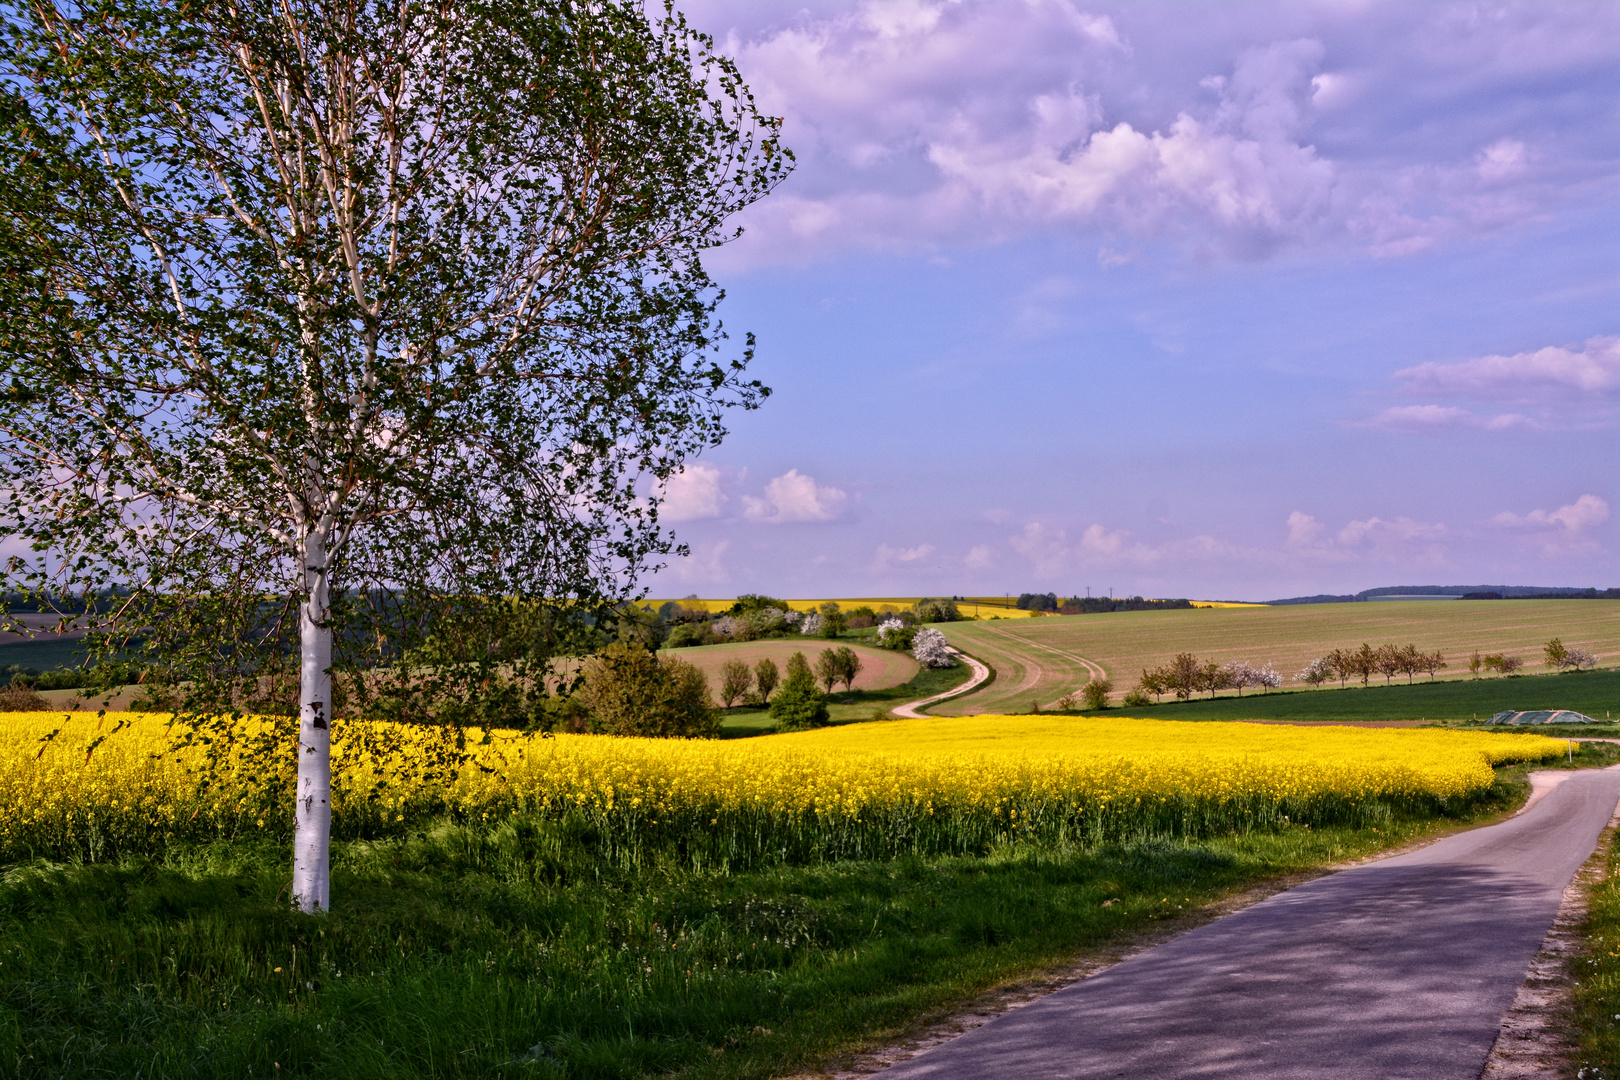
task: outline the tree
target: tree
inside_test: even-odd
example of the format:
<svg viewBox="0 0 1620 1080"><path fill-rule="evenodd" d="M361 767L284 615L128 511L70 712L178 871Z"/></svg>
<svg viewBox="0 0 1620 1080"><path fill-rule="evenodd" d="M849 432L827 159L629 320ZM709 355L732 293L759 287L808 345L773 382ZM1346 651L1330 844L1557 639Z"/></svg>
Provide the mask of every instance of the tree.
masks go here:
<svg viewBox="0 0 1620 1080"><path fill-rule="evenodd" d="M727 219L781 181L791 161L730 63L676 14L651 20L633 0L495 0L477 5L292 4L277 6L110 0L92 5L8 5L0 45L0 361L3 491L0 534L42 554L9 567L7 587L55 600L117 587L117 601L91 628L102 655L136 647L195 727L270 695L295 712L285 753L297 756L292 897L307 912L329 907L329 722L345 709L371 708L385 687L408 702L431 677L477 692L498 677L518 697L545 696L549 658L578 644L673 544L658 526L658 491L686 457L720 441L726 408L756 406L768 390L743 376L752 345L730 361L700 253L729 237ZM396 661L433 637L437 663L406 671Z"/></svg>
<svg viewBox="0 0 1620 1080"><path fill-rule="evenodd" d="M779 691L770 703L769 711L779 730L801 730L824 725L830 719L825 697L817 687L815 677L803 654L795 652L789 659L786 666L786 676Z"/></svg>
<svg viewBox="0 0 1620 1080"><path fill-rule="evenodd" d="M1335 675L1333 666L1327 657L1320 657L1312 660L1295 678L1317 688L1324 682Z"/></svg>
<svg viewBox="0 0 1620 1080"><path fill-rule="evenodd" d="M925 668L948 668L956 665L956 661L943 632L932 628L920 628L915 633L912 643L912 656Z"/></svg>
<svg viewBox="0 0 1620 1080"><path fill-rule="evenodd" d="M1328 653L1324 660L1329 666L1334 676L1340 679L1342 689L1346 685L1347 679L1355 673L1355 654L1347 650L1341 649L1334 649Z"/></svg>
<svg viewBox="0 0 1620 1080"><path fill-rule="evenodd" d="M1421 669L1429 674L1433 680L1438 670L1447 666L1443 653L1438 650L1434 652L1421 654Z"/></svg>
<svg viewBox="0 0 1620 1080"><path fill-rule="evenodd" d="M1545 644L1544 651L1546 666L1551 667L1558 671L1562 671L1567 664L1568 656L1568 649L1556 636Z"/></svg>
<svg viewBox="0 0 1620 1080"><path fill-rule="evenodd" d="M761 659L755 667L754 673L758 696L761 703L768 703L773 692L779 681L779 671L773 660L767 657Z"/></svg>
<svg viewBox="0 0 1620 1080"><path fill-rule="evenodd" d="M1347 658L1351 674L1359 676L1365 687L1370 680L1371 675L1378 671L1378 651L1365 642L1354 653L1350 653Z"/></svg>
<svg viewBox="0 0 1620 1080"><path fill-rule="evenodd" d="M1082 689L1081 693L1087 709L1094 710L1106 709L1109 704L1109 696L1113 689L1111 681L1106 678L1093 678L1086 683Z"/></svg>
<svg viewBox="0 0 1620 1080"><path fill-rule="evenodd" d="M854 679L858 676L863 667L862 661L858 653L853 649L847 646L841 646L836 650L839 666L839 681L843 682L846 688L846 693L852 691Z"/></svg>
<svg viewBox="0 0 1620 1080"><path fill-rule="evenodd" d="M820 617L819 632L823 637L830 639L836 638L842 634L846 628L847 621L838 604L832 601L828 601L820 604L818 613Z"/></svg>
<svg viewBox="0 0 1620 1080"><path fill-rule="evenodd" d="M611 644L585 663L579 697L591 718L593 730L606 734L651 737L714 737L720 730L705 676L696 666L671 656L663 659L637 642Z"/></svg>
<svg viewBox="0 0 1620 1080"><path fill-rule="evenodd" d="M1151 694L1156 704L1161 695L1169 689L1167 678L1163 669L1153 669L1143 668L1137 689L1143 696Z"/></svg>
<svg viewBox="0 0 1620 1080"><path fill-rule="evenodd" d="M830 693L834 684L839 681L842 675L842 663L836 649L829 648L818 653L814 665L814 670L817 678L822 684L826 693Z"/></svg>
<svg viewBox="0 0 1620 1080"><path fill-rule="evenodd" d="M1397 651L1398 670L1408 676L1409 684L1413 682L1416 673L1423 670L1427 657L1424 653L1418 650L1415 644L1410 643Z"/></svg>
<svg viewBox="0 0 1620 1080"><path fill-rule="evenodd" d="M718 695L724 707L729 709L735 701L746 697L754 682L754 673L747 663L739 659L725 661L720 670L721 680Z"/></svg>
<svg viewBox="0 0 1620 1080"><path fill-rule="evenodd" d="M1385 644L1376 648L1373 662L1376 670L1386 678L1386 683L1390 682L1393 676L1402 670L1403 660L1401 650L1393 644Z"/></svg>
<svg viewBox="0 0 1620 1080"><path fill-rule="evenodd" d="M1575 646L1569 646L1566 651L1566 665L1577 672L1595 667L1599 657L1592 652Z"/></svg>
<svg viewBox="0 0 1620 1080"><path fill-rule="evenodd" d="M1162 670L1165 688L1175 693L1177 699L1184 700L1189 698L1193 692L1201 688L1203 673L1203 667L1192 653L1180 653Z"/></svg>

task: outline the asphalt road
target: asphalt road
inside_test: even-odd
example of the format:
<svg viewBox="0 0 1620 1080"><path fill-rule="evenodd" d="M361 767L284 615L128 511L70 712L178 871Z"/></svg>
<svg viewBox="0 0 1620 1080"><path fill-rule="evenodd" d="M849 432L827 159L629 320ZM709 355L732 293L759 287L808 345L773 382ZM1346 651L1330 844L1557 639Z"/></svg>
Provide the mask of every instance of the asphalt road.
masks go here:
<svg viewBox="0 0 1620 1080"><path fill-rule="evenodd" d="M1458 834L1414 852L1349 869L1281 893L1029 1004L879 1074L887 1080L1043 1080L1047 1078L1229 1078L1233 1080L1478 1079L1506 1012L1559 908L1562 891L1591 852L1620 799L1620 770L1574 774L1527 811L1501 824Z"/></svg>

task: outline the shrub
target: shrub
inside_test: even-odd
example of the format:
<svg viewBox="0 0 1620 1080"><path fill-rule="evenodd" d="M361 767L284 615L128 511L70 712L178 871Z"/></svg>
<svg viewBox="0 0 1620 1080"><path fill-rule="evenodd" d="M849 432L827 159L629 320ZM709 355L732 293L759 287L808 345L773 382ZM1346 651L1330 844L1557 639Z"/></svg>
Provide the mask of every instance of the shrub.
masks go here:
<svg viewBox="0 0 1620 1080"><path fill-rule="evenodd" d="M779 691L771 702L769 710L779 730L801 730L825 725L829 718L825 697L817 688L814 674L802 653L794 653L787 663L786 676Z"/></svg>
<svg viewBox="0 0 1620 1080"><path fill-rule="evenodd" d="M1112 680L1092 678L1082 689L1081 693L1087 709L1095 710L1106 709L1109 703L1109 696L1113 688Z"/></svg>
<svg viewBox="0 0 1620 1080"><path fill-rule="evenodd" d="M906 626L899 617L892 617L884 621L878 628L877 644L881 647L897 651L910 651L917 629Z"/></svg>
<svg viewBox="0 0 1620 1080"><path fill-rule="evenodd" d="M52 708L49 702L30 686L13 680L13 683L0 689L0 712L42 712Z"/></svg>
<svg viewBox="0 0 1620 1080"><path fill-rule="evenodd" d="M912 646L912 654L919 663L928 668L948 668L956 665L956 661L949 649L945 635L940 631L929 628L922 628L915 631Z"/></svg>
<svg viewBox="0 0 1620 1080"><path fill-rule="evenodd" d="M726 613L739 616L772 610L785 613L790 608L786 601L759 594L742 594Z"/></svg>
<svg viewBox="0 0 1620 1080"><path fill-rule="evenodd" d="M774 661L767 657L761 659L756 666L754 671L757 699L763 704L768 702L772 693L780 681L780 673Z"/></svg>
<svg viewBox="0 0 1620 1080"><path fill-rule="evenodd" d="M813 611L804 615L799 624L799 632L806 636L819 636L822 631L822 618L819 612Z"/></svg>
<svg viewBox="0 0 1620 1080"><path fill-rule="evenodd" d="M720 672L721 680L718 695L723 706L729 709L735 701L746 696L753 685L754 675L747 663L739 659L732 659L723 664Z"/></svg>
<svg viewBox="0 0 1620 1080"><path fill-rule="evenodd" d="M869 606L863 605L851 610L848 614L847 626L851 629L860 629L869 628L877 625L878 619L877 613Z"/></svg>
<svg viewBox="0 0 1620 1080"><path fill-rule="evenodd" d="M963 617L960 613L953 599L941 599L925 598L918 601L913 609L918 623L929 623L962 621Z"/></svg>
<svg viewBox="0 0 1620 1080"><path fill-rule="evenodd" d="M579 699L590 715L593 729L606 734L654 737L712 737L718 734L719 725L705 677L699 668L677 658L660 659L637 641L610 645L585 663Z"/></svg>
<svg viewBox="0 0 1620 1080"><path fill-rule="evenodd" d="M1152 703L1147 693L1141 687L1127 692L1123 697L1122 705L1127 708L1136 708L1147 707Z"/></svg>
<svg viewBox="0 0 1620 1080"><path fill-rule="evenodd" d="M701 624L688 622L683 622L675 626L666 640L666 647L675 648L698 646L708 643L709 635L707 627Z"/></svg>
<svg viewBox="0 0 1620 1080"><path fill-rule="evenodd" d="M1055 593L1042 594L1022 593L1014 606L1019 609L1048 612L1056 612L1058 608L1058 599Z"/></svg>
<svg viewBox="0 0 1620 1080"><path fill-rule="evenodd" d="M828 601L821 604L819 608L821 636L830 639L837 638L847 628L847 619L836 602Z"/></svg>

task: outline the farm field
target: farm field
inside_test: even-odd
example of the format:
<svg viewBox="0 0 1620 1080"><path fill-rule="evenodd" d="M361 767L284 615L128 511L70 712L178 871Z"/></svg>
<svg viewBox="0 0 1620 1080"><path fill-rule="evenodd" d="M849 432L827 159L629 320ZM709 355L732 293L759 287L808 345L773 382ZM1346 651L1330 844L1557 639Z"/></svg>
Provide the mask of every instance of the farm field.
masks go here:
<svg viewBox="0 0 1620 1080"><path fill-rule="evenodd" d="M1184 721L1255 720L1319 723L1353 723L1395 721L1463 723L1486 718L1505 709L1522 710L1568 708L1602 721L1611 718L1620 724L1620 670L1609 669L1568 674L1438 681L1431 683L1424 678L1408 686L1403 679L1385 686L1381 679L1366 687L1307 689L1266 694L1246 693L1241 699L1230 695L1179 702L1169 699L1145 708L1125 710L1116 708L1104 713L1083 712L1079 715L1133 715Z"/></svg>
<svg viewBox="0 0 1620 1080"><path fill-rule="evenodd" d="M691 663L704 672L712 691L719 686L721 665L733 659L745 661L751 668L762 659L770 659L782 670L793 653L802 653L813 665L818 653L843 646L851 648L861 657L862 667L854 682L854 688L861 691L887 689L908 682L919 672L920 666L906 653L855 644L849 641L799 637L662 650L661 654Z"/></svg>
<svg viewBox="0 0 1620 1080"><path fill-rule="evenodd" d="M1116 696L1133 686L1143 667L1158 666L1184 650L1217 661L1273 662L1288 680L1312 659L1333 648L1387 642L1443 652L1449 665L1441 679L1467 679L1466 660L1474 650L1516 653L1525 659L1528 672L1543 671L1541 645L1554 636L1597 653L1608 667L1620 658L1620 600L1524 600L1329 604L1133 612L1044 618L1015 625L955 623L944 627L951 642L994 666L998 675L992 685L933 709L941 715L966 715L977 712L1027 712L1035 700L1044 709L1089 678L1080 657L1101 665L1115 684Z"/></svg>
<svg viewBox="0 0 1620 1080"><path fill-rule="evenodd" d="M1504 812L1522 795L1523 782L1485 762L1543 753L1526 738L1424 731L1324 733L1233 725L1168 725L1124 722L1018 718L892 722L718 744L559 736L523 745L575 763L561 771L505 746L509 783L549 785L564 798L492 810L481 771L466 782L469 803L434 802L427 778L396 773L390 786L408 797L370 814L358 783L338 812L333 912L315 921L287 909L285 823L240 821L238 800L188 802L185 774L166 773L147 756L156 721L114 716L60 730L58 716L0 715L0 766L12 825L21 810L61 807L68 832L102 840L76 859L11 854L0 882L0 1074L11 1076L486 1077L516 1066L532 1077L766 1077L825 1066L858 1047L897 1036L928 1011L1146 931L1196 924L1220 896ZM1160 804L1132 835L1063 840L1056 809L1098 809L1097 790L1175 797ZM387 756L386 733L337 727L339 776L363 772L352 738ZM70 796L52 802L14 786L30 770ZM197 821L235 813L244 830L178 835ZM1092 763L1134 754L1142 769L1108 774ZM725 858L709 839L763 833L764 844L735 843ZM1269 827L1242 828L1244 807L1273 814ZM1312 827L1273 816L1284 807L1318 815ZM173 824L169 837L139 831L154 813ZM933 814L906 811L906 793L931 798ZM89 742L122 720L132 721L87 756ZM1582 750L1583 764L1609 760L1606 746ZM59 732L39 754L41 724Z"/></svg>

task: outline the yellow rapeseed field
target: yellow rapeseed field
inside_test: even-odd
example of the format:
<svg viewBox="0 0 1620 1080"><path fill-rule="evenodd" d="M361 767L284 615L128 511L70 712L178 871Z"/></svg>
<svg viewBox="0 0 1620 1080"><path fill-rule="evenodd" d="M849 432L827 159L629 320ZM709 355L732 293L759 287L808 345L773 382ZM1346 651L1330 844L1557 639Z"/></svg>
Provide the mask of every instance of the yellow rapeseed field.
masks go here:
<svg viewBox="0 0 1620 1080"><path fill-rule="evenodd" d="M1403 807L1432 810L1476 795L1492 784L1492 764L1556 756L1565 744L1537 736L1398 729L1314 728L1143 720L983 716L872 723L735 741L681 741L418 728L378 722L339 722L334 727L335 832L348 837L384 836L441 815L465 821L573 820L607 853L632 857L673 845L689 858L720 860L878 855L907 850L971 850L1022 837L1083 840L1154 834L1193 835L1279 823L1350 820ZM178 730L165 715L0 713L0 858L86 856L157 849L171 840L285 834L289 828L292 754L288 721L248 721L226 737L175 748Z"/></svg>

